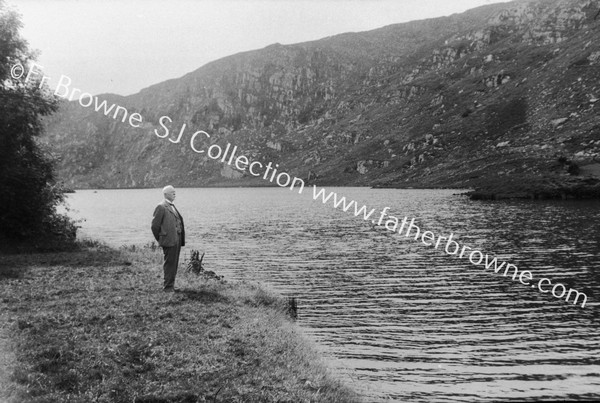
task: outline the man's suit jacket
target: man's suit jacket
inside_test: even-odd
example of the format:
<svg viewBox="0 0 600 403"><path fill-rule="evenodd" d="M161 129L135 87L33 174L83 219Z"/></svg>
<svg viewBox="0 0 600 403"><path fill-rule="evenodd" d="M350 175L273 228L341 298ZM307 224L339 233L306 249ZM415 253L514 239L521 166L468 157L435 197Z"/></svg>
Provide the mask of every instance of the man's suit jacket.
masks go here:
<svg viewBox="0 0 600 403"><path fill-rule="evenodd" d="M176 216L170 205L167 201L164 201L156 206L154 213L151 228L152 232L155 238L161 247L169 247L176 246L177 242L177 237ZM185 246L185 234L183 222L183 217L179 214L181 221L181 246Z"/></svg>

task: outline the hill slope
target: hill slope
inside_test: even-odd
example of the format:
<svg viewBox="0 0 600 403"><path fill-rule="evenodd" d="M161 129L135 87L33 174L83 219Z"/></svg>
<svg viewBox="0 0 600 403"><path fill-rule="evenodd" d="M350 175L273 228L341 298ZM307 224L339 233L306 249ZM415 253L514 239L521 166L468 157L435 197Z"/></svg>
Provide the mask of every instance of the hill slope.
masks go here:
<svg viewBox="0 0 600 403"><path fill-rule="evenodd" d="M198 137L194 146L205 149L211 144L234 145L252 160L276 164L291 175L323 185L358 185L404 187L477 187L491 194L506 193L523 196L587 196L599 194L600 126L598 112L600 93L600 20L593 19L600 9L600 0L538 0L495 4L448 17L393 25L367 32L343 34L311 42L284 46L278 44L220 59L180 78L160 83L127 98L113 95L99 96L142 115L144 124L138 129L73 102L65 103L60 113L47 121L47 141L62 158L58 172L70 187L149 187L172 183L177 186L236 185L267 185L271 183L191 151L190 135L204 129L212 138ZM175 140L182 124L187 124L180 144L156 136L166 134L159 119L165 115L171 118L169 139Z"/></svg>

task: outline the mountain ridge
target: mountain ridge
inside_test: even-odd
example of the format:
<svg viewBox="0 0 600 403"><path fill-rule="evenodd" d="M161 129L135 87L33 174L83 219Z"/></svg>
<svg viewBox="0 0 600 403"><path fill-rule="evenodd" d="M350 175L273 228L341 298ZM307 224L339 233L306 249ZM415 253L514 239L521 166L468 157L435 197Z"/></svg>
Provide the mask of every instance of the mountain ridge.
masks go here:
<svg viewBox="0 0 600 403"><path fill-rule="evenodd" d="M599 0L530 0L484 6L451 16L386 26L372 31L340 34L314 41L288 45L273 44L259 50L242 52L213 61L179 78L158 83L120 99L121 105L144 116L143 128L136 129L70 102L47 121L46 143L61 157L57 172L69 187L156 187L168 182L181 186L263 186L272 184L192 152L187 145L170 143L151 134L161 129L160 116L168 116L173 119L172 131L184 124L191 130L204 130L211 135L202 145L234 143L252 160L276 163L295 176L315 184L390 187L434 187L479 188L475 197L591 197L600 195L597 170L600 159L600 126L594 112L600 93L600 37L599 22L593 19L600 7Z"/></svg>

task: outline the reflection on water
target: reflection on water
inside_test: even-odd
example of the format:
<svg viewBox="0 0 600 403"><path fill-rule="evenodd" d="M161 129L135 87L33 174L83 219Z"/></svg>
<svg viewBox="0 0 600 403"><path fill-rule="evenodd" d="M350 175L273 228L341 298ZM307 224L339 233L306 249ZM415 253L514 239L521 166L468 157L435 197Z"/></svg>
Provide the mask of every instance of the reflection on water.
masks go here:
<svg viewBox="0 0 600 403"><path fill-rule="evenodd" d="M359 188L336 188L340 194L379 210L388 205L393 216L415 218L421 230L429 230L441 236L452 232L459 242L516 264L520 270L530 270L536 279L546 277L588 294L587 307L574 306L459 259L405 237L392 234L358 218L312 200L312 190L307 188L302 196L285 189L178 189L177 204L185 219L188 244L184 250L199 249L206 252L206 267L233 279L254 279L269 283L283 293L299 297L299 322L338 359L334 362L374 396L403 401L528 400L600 397L600 238L598 234L599 202L472 202L447 190L382 190ZM79 192L69 197L72 206L85 218L84 233L115 245L151 242L150 223L153 208L161 199L160 190L100 190Z"/></svg>

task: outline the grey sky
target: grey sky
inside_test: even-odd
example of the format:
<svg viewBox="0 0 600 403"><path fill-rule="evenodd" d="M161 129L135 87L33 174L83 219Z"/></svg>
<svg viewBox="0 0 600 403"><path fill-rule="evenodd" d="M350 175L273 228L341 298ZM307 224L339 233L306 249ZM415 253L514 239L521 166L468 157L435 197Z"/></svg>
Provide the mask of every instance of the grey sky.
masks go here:
<svg viewBox="0 0 600 403"><path fill-rule="evenodd" d="M213 60L238 52L261 48L276 42L287 44L308 41L345 32L370 30L389 24L453 14L482 5L499 2L497 0L235 0L47 0L5 0L21 13L24 26L22 33L34 49L41 50L37 62L44 66L44 72L56 82L62 73L73 80L72 86L93 94L110 92L125 95L132 94L147 86L172 78L179 77Z"/></svg>

